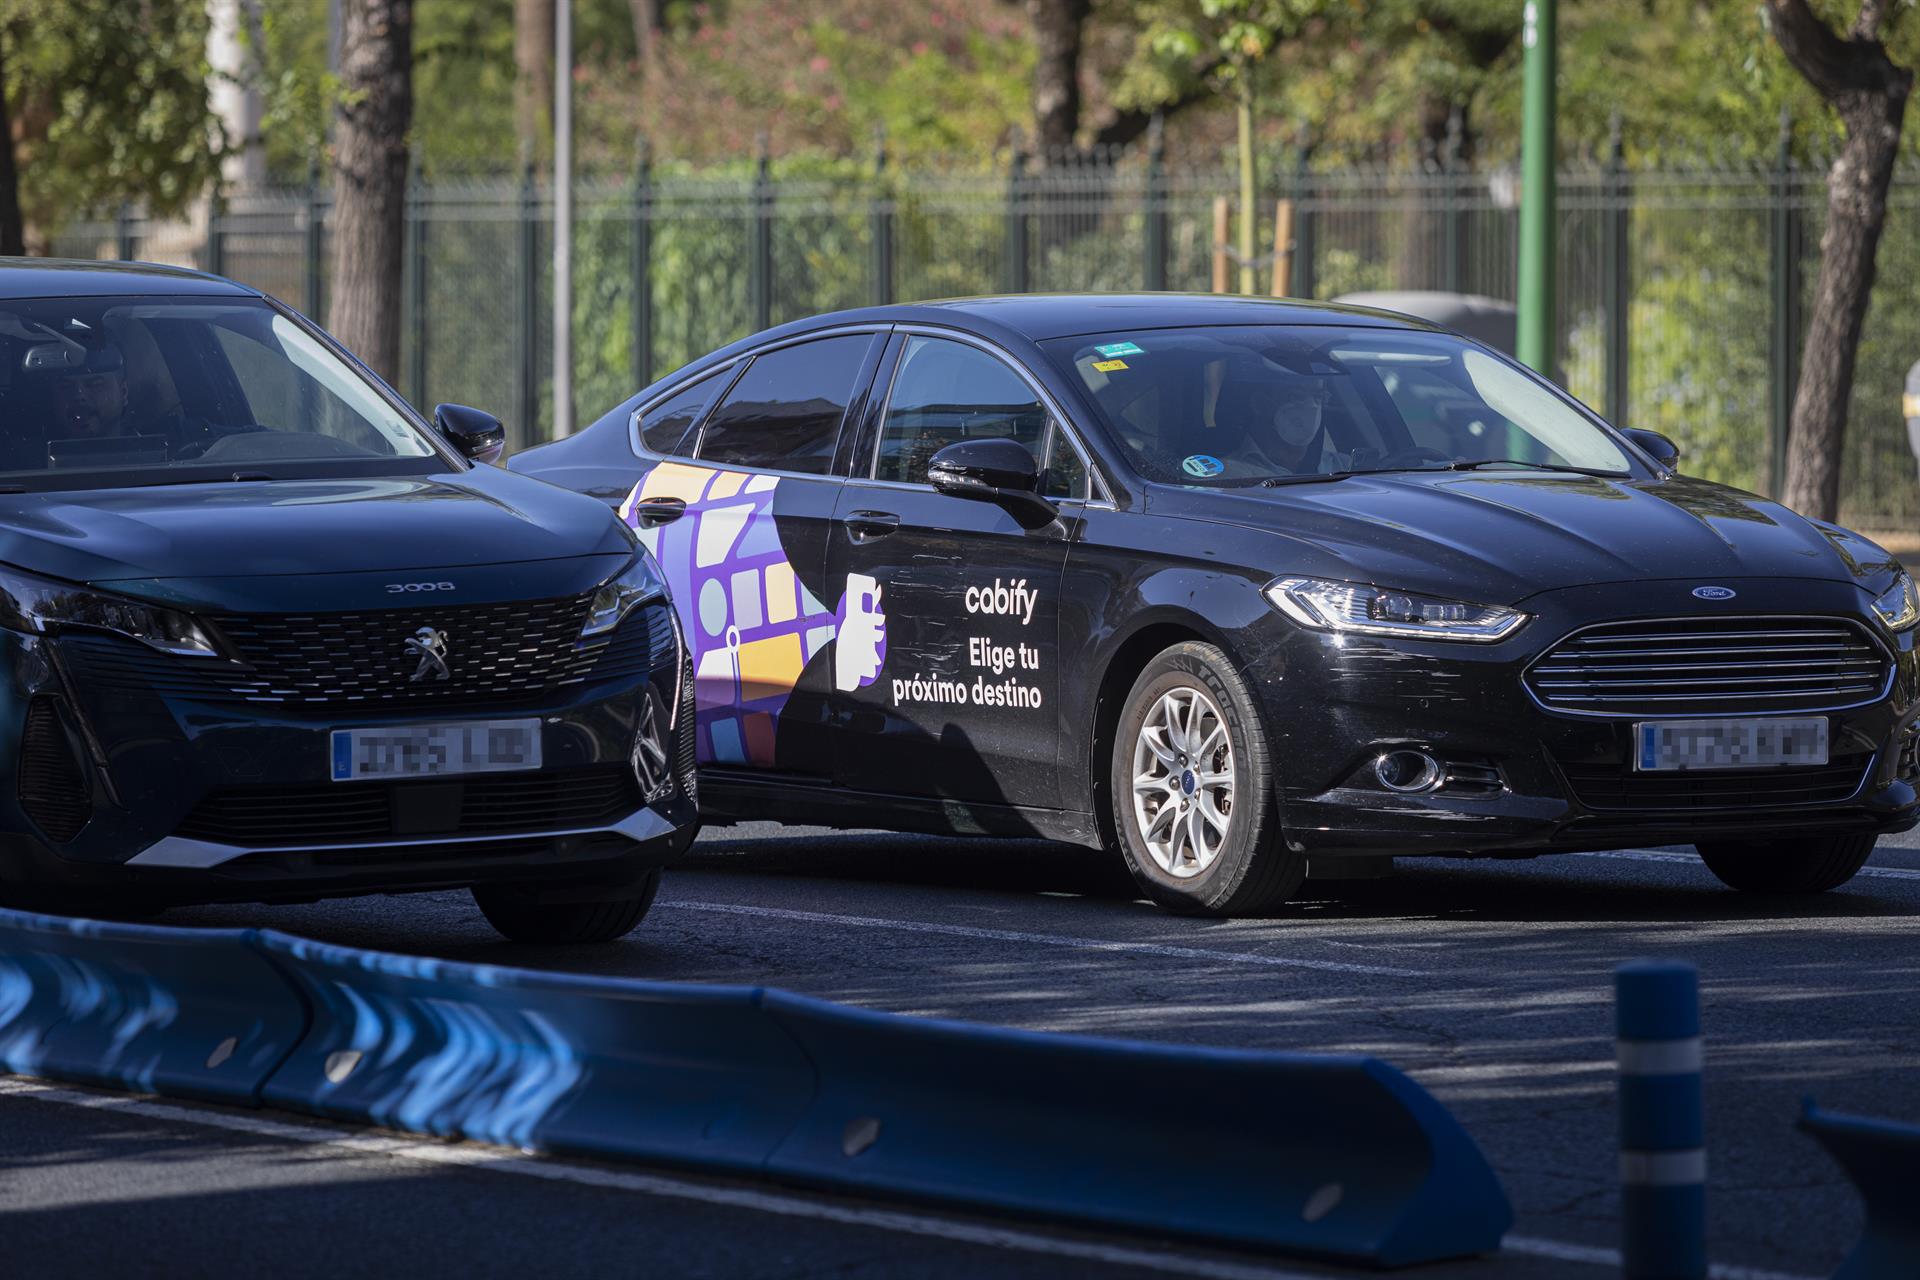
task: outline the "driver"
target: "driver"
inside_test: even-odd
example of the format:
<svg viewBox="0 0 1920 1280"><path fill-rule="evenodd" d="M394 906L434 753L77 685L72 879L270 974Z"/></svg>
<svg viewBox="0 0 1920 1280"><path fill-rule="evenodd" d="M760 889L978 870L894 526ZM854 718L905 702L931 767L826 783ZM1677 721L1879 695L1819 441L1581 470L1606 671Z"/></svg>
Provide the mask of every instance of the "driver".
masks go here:
<svg viewBox="0 0 1920 1280"><path fill-rule="evenodd" d="M1273 377L1270 371L1263 370L1236 378L1229 376L1218 389L1210 417L1222 444L1221 455L1233 464L1267 475L1325 474L1342 469L1348 461L1336 451L1325 427L1325 410L1331 392L1325 378L1306 376Z"/></svg>
<svg viewBox="0 0 1920 1280"><path fill-rule="evenodd" d="M117 345L109 343L87 349L84 360L79 364L52 368L53 427L49 434L51 438L95 438L143 434L129 411L125 360Z"/></svg>

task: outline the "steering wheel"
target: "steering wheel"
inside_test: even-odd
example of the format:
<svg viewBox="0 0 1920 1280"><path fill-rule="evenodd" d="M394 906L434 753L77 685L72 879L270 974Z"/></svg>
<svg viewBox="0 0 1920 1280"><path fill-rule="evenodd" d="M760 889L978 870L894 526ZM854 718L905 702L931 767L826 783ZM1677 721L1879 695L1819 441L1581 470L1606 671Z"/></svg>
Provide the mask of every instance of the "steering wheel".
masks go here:
<svg viewBox="0 0 1920 1280"><path fill-rule="evenodd" d="M1379 459L1373 466L1382 469L1394 469L1418 462L1432 462L1451 463L1457 459L1439 450L1423 446L1410 446L1395 451Z"/></svg>

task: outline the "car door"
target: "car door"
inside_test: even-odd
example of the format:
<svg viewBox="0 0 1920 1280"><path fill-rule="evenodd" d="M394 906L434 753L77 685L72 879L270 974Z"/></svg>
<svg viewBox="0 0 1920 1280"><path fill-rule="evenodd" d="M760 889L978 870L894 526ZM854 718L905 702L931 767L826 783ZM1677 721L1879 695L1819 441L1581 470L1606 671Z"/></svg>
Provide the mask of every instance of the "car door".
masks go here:
<svg viewBox="0 0 1920 1280"><path fill-rule="evenodd" d="M823 738L830 685L824 673L837 620L824 584L827 538L841 482L834 473L842 423L870 383L885 335L857 330L761 349L733 368L673 394L638 416L637 435L644 447L668 453L639 483L621 509L666 573L694 669L697 758L703 767L825 777L831 752Z"/></svg>
<svg viewBox="0 0 1920 1280"><path fill-rule="evenodd" d="M1002 354L956 336L905 332L895 339L891 388L872 420L841 495L828 556L828 581L841 595L834 675L835 777L848 788L899 795L1040 807L1059 805L1058 734L1053 717L1060 672L1058 595L1074 519L1029 532L999 505L939 494L926 482L927 463L938 449L959 439L1007 437L1052 461L1044 486L1070 506L1086 494L1086 464L1031 381Z"/></svg>

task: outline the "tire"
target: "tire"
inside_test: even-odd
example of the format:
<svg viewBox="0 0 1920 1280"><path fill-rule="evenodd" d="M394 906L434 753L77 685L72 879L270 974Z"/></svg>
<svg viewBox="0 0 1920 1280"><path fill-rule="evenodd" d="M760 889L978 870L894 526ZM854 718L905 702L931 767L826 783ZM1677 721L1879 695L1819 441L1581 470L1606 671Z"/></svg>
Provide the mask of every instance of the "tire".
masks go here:
<svg viewBox="0 0 1920 1280"><path fill-rule="evenodd" d="M477 906L491 925L508 940L519 943L555 945L606 944L622 937L636 927L648 912L659 886L661 871L654 869L633 887L638 895L603 901L544 903L534 900L531 885L476 886L471 891Z"/></svg>
<svg viewBox="0 0 1920 1280"><path fill-rule="evenodd" d="M1280 906L1298 889L1306 873L1305 852L1290 849L1283 837L1265 730L1252 695L1223 652L1213 645L1189 641L1164 650L1145 666L1123 704L1112 745L1107 820L1134 882L1156 903L1177 913L1222 916L1257 914ZM1196 760L1182 753L1192 735L1206 751L1201 771L1186 767ZM1136 778L1151 782L1136 792Z"/></svg>
<svg viewBox="0 0 1920 1280"><path fill-rule="evenodd" d="M1710 842L1695 845L1707 868L1728 887L1744 892L1787 895L1807 895L1825 892L1846 883L1860 870L1874 850L1878 835L1866 834L1784 841Z"/></svg>

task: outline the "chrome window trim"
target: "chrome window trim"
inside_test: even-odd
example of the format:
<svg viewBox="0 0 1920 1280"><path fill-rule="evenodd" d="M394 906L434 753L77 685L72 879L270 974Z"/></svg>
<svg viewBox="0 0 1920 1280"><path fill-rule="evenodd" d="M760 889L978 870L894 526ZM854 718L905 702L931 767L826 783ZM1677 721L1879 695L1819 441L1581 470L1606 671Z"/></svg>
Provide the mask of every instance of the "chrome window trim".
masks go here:
<svg viewBox="0 0 1920 1280"><path fill-rule="evenodd" d="M1877 695L1840 705L1743 712L1737 718L1801 717L1836 713L1873 705L1888 698L1898 677L1898 658L1880 638L1873 626L1859 618L1828 614L1697 614L1609 620L1584 624L1569 631L1542 648L1520 672L1520 684L1530 700L1547 714L1619 721L1632 721L1664 718L1658 714L1646 712L1586 711L1551 705L1535 694L1530 677L1534 669L1575 637L1596 629L1627 625L1695 624L1703 620L1735 622L1807 622L1850 625L1862 633L1887 663L1887 678ZM1699 714L1676 713L1664 719L1700 719Z"/></svg>
<svg viewBox="0 0 1920 1280"><path fill-rule="evenodd" d="M638 458L714 466L688 454L666 454L653 451L645 445L641 433L641 422L644 414L699 381L727 370L738 372L743 364L761 355L813 340L847 335L887 333L891 331L891 325L870 323L840 326L789 336L740 353L680 380L630 411L628 428L630 449ZM726 467L732 470L747 470L755 473L815 479L839 479L831 473L797 472L766 468ZM707 420L704 416L700 423L700 434L695 440L695 455L705 433ZM717 404L707 409L708 416ZM721 393L731 389L731 382Z"/></svg>
<svg viewBox="0 0 1920 1280"><path fill-rule="evenodd" d="M1089 479L1089 495L1083 499L1064 499L1091 508L1114 510L1116 506L1101 474L1068 418L1054 398L1010 352L974 334L922 323L894 325L894 332L903 335L946 339L972 346L1005 365L1026 384L1046 410L1050 419L1064 434L1077 455ZM847 479L926 492L934 491L930 484L879 480L874 474L885 429L885 415L905 353L903 348L902 359L896 362L881 405L880 429L864 476L857 473Z"/></svg>

